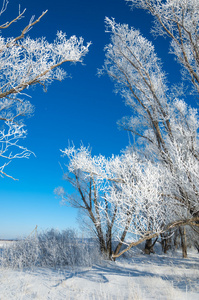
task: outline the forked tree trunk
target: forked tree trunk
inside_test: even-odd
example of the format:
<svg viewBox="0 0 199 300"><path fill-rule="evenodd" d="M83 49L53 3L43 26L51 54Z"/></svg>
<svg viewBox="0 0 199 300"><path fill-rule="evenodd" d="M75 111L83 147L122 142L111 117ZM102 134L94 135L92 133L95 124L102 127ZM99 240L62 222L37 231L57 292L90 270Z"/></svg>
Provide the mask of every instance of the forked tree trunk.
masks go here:
<svg viewBox="0 0 199 300"><path fill-rule="evenodd" d="M122 246L127 234L131 221L132 217L130 216L127 221L126 225L120 239L120 241L117 246L114 252L111 254L116 255L119 253L119 252Z"/></svg>
<svg viewBox="0 0 199 300"><path fill-rule="evenodd" d="M108 230L106 236L106 240L104 237L101 231L100 232L99 234L98 232L98 237L100 248L101 254L107 259L111 259L112 255L112 235L111 230L112 229Z"/></svg>
<svg viewBox="0 0 199 300"><path fill-rule="evenodd" d="M118 254L122 246L127 233L128 232L124 231L120 240L120 241L117 246L113 254L116 255Z"/></svg>
<svg viewBox="0 0 199 300"><path fill-rule="evenodd" d="M172 245L170 244L172 244L171 237L169 237L170 233L171 232L166 232L168 233L161 234L161 239L162 251L166 254L169 249L171 249Z"/></svg>
<svg viewBox="0 0 199 300"><path fill-rule="evenodd" d="M158 239L158 236L154 241L154 243L152 238L147 240L146 240L145 244L144 253L146 254L155 253L154 249L153 248Z"/></svg>
<svg viewBox="0 0 199 300"><path fill-rule="evenodd" d="M145 244L144 253L147 254L154 253L154 249L153 251L152 246L153 242L152 244L152 239L147 239L149 240L146 240Z"/></svg>
<svg viewBox="0 0 199 300"><path fill-rule="evenodd" d="M187 258L187 245L186 232L186 228L184 227L179 227L179 231L181 239L182 254L183 258Z"/></svg>

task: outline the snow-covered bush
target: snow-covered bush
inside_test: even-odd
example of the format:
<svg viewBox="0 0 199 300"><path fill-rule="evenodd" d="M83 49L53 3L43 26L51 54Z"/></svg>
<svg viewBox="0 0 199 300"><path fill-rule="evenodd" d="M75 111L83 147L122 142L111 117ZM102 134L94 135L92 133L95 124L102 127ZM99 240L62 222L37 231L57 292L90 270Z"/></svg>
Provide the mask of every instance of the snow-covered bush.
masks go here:
<svg viewBox="0 0 199 300"><path fill-rule="evenodd" d="M38 234L38 235L27 239L14 242L11 246L4 248L1 254L0 261L1 266L4 267L18 268L23 269L21 268L44 267L54 267L52 268L67 266L90 266L95 263L100 261L100 257L98 247L96 243L92 241L82 239L77 237L75 231L70 229L60 232L53 229L46 232Z"/></svg>

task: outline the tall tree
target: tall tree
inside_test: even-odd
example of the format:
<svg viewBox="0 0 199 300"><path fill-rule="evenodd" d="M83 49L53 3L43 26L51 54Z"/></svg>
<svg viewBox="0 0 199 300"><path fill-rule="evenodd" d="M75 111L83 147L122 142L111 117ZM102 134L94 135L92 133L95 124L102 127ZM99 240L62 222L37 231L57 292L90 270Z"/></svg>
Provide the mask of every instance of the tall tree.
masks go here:
<svg viewBox="0 0 199 300"><path fill-rule="evenodd" d="M132 111L132 117L124 118L120 121L120 126L129 131L135 136L136 150L132 154L132 149L125 151L122 155L106 159L102 156L85 159L80 150L78 157L74 155L71 170L80 170L87 176L95 176L96 185L106 194L106 200L109 204L117 207L116 223L120 233L126 231L139 239L130 243L126 250L113 254L113 257L118 257L133 246L150 239L156 238L161 234L181 226L198 226L199 218L199 142L198 135L199 123L197 110L187 105L184 99L185 95L183 90L167 84L167 79L160 60L157 55L153 44L141 35L140 31L130 27L126 24L119 24L113 19L105 18L106 27L111 36L111 41L105 48L105 63L99 74L108 74L115 84L116 91L119 92ZM184 79L189 79L193 87L194 93L198 93L198 35L199 25L198 1L177 0L173 1L149 0L129 0L133 6L146 9L156 17L156 26L153 31L157 34L167 34L171 39L171 48L184 69ZM185 231L181 230L184 255L186 257L186 246ZM65 155L69 153L72 149L65 149Z"/></svg>
<svg viewBox="0 0 199 300"><path fill-rule="evenodd" d="M106 22L111 33L111 43L106 46L106 58L103 70L116 82L116 89L120 92L126 103L133 110L132 117L123 119L120 123L122 127L138 136L143 145L145 154L152 161L159 160L170 172L172 188L172 193L170 196L174 199L178 199L180 205L185 206L190 214L195 217L198 212L198 172L199 168L198 129L199 124L198 119L197 110L187 106L185 102L172 92L166 84L166 79L161 67L160 60L158 59L153 45L136 30L125 25L118 24L113 20L107 18Z"/></svg>
<svg viewBox="0 0 199 300"><path fill-rule="evenodd" d="M105 47L106 54L106 58L104 66L100 73L106 72L115 82L116 89L120 92L126 103L133 111L131 118L123 118L120 124L123 128L130 131L140 139L145 153L152 162L158 160L170 173L170 178L171 192L169 196L182 207L187 209L179 210L179 218L194 217L199 215L198 182L199 159L198 136L198 119L197 110L187 106L183 99L183 91L180 95L180 89L171 88L166 83L166 77L162 69L161 63L156 54L153 44L141 35L139 31L126 25L117 24L114 19L110 19L106 18L107 31L111 32L111 43ZM153 33L162 35L167 34L171 39L171 52L176 55L183 68L183 79L190 79L193 85L194 93L198 93L198 64L199 62L198 49L199 26L198 1L179 1L127 0L135 6L146 9L155 16L155 26Z"/></svg>

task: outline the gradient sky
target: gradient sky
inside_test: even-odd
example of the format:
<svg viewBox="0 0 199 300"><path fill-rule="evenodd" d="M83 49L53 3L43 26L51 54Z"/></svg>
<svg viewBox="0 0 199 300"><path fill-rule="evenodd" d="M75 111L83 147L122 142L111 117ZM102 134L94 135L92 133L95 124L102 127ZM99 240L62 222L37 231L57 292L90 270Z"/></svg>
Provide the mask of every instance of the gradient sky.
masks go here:
<svg viewBox="0 0 199 300"><path fill-rule="evenodd" d="M39 16L44 10L48 9L48 13L41 20L29 33L32 38L45 36L49 42L54 40L57 30L61 30L66 33L68 37L72 35L82 36L86 42L92 42L89 53L84 59L84 65L79 64L73 65L65 64L64 68L72 77L61 82L55 82L48 87L48 91L45 94L40 86L28 92L32 97L32 102L35 106L35 113L33 117L26 120L28 135L23 144L35 153L36 157L31 156L29 160L14 160L6 171L20 181L14 181L8 178L0 178L0 197L1 201L0 220L0 238L13 238L25 236L31 232L37 224L39 230L54 228L61 230L70 227L77 227L77 210L64 206L60 206L59 201L53 193L54 188L63 185L69 192L71 187L62 180L62 172L59 162L63 165L65 161L60 155L59 149L64 149L70 140L78 147L82 141L85 146L91 145L93 154L101 154L109 156L113 153L117 154L129 144L129 137L127 133L118 129L116 122L124 116L130 114L129 108L125 106L120 96L113 93L113 84L107 76L99 78L96 74L98 69L103 65L104 57L104 47L109 41L109 34L105 33L104 20L106 16L115 18L116 22L128 24L140 30L148 39L152 40L150 29L152 25L152 18L143 11L137 10L131 11L129 7L124 0L70 0L58 0L54 1L44 0L29 1L25 0L10 0L7 10L1 18L2 24L6 20L11 19L17 15L19 4L21 5L21 10L27 9L24 19L15 24L2 35L18 35L32 15ZM179 81L178 66L171 55L167 55L168 51L168 41L158 38L155 42L158 55L163 59L163 67L169 75L169 81Z"/></svg>

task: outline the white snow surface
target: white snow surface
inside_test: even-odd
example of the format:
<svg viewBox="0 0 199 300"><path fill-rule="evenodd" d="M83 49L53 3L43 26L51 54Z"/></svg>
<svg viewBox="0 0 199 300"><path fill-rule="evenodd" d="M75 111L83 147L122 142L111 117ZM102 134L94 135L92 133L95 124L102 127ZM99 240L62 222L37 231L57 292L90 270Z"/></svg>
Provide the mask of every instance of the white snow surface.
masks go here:
<svg viewBox="0 0 199 300"><path fill-rule="evenodd" d="M113 300L122 299L149 300L153 299L162 300L199 300L199 255L195 252L189 253L188 259L183 259L180 252L173 255L160 255L154 254L149 256L141 254L137 252L132 257L127 259L121 258L115 262L111 261L105 261L87 268L79 267L56 269L41 268L25 269L24 270L0 269L0 300L19 300L34 299L49 300L76 299L80 300L101 299Z"/></svg>

